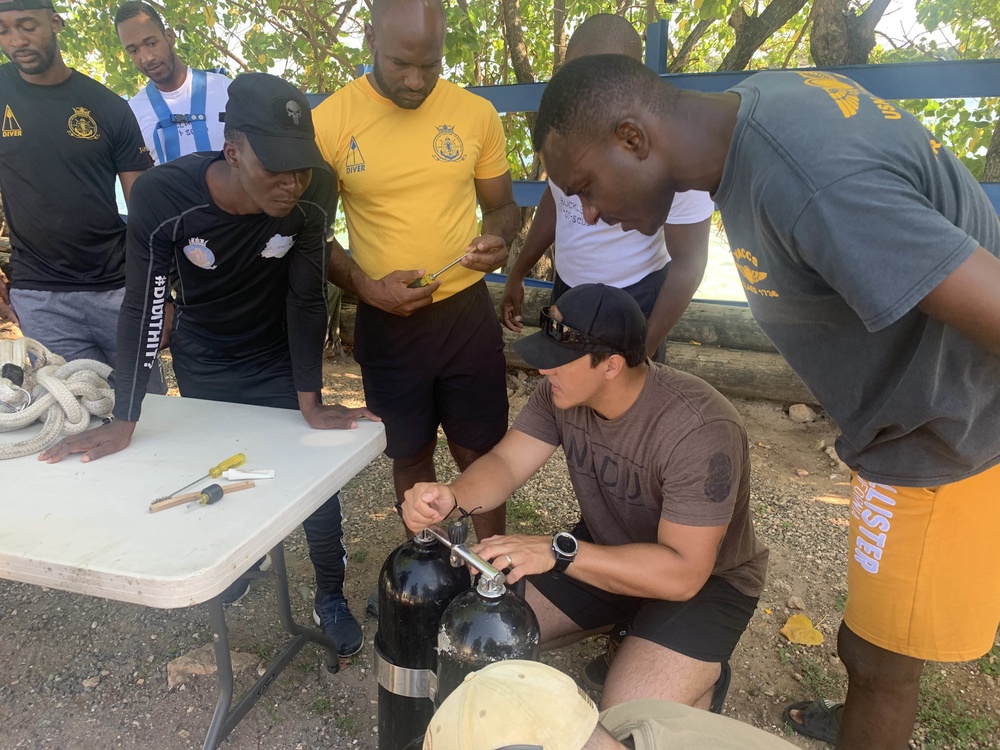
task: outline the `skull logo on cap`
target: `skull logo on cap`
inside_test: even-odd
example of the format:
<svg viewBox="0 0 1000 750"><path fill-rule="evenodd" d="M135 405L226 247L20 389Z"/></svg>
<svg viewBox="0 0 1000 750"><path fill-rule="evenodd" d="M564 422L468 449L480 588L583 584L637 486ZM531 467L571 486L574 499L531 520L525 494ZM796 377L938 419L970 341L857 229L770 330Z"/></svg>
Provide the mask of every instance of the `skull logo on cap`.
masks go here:
<svg viewBox="0 0 1000 750"><path fill-rule="evenodd" d="M291 100L286 103L286 112L288 116L296 126L300 125L302 113L301 105L297 101Z"/></svg>

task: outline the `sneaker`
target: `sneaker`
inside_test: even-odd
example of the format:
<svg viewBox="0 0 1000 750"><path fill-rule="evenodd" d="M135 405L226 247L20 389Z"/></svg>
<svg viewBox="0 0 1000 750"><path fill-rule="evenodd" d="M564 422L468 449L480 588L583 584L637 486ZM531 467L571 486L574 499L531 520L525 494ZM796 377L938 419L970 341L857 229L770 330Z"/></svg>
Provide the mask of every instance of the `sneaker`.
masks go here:
<svg viewBox="0 0 1000 750"><path fill-rule="evenodd" d="M584 667L581 679L586 686L597 692L602 692L610 666L619 647L627 634L627 626L617 625L607 636L607 648L605 652L594 659Z"/></svg>
<svg viewBox="0 0 1000 750"><path fill-rule="evenodd" d="M241 600L250 591L251 577L241 576L222 592L220 596L222 603L226 606L234 604ZM253 571L263 572L269 570L271 566L271 561L269 553L251 566L248 572Z"/></svg>
<svg viewBox="0 0 1000 750"><path fill-rule="evenodd" d="M338 657L349 657L359 652L364 645L364 638L362 630L349 609L346 599L341 594L328 594L314 610L313 617L316 624L321 626L324 632L334 643L337 647Z"/></svg>

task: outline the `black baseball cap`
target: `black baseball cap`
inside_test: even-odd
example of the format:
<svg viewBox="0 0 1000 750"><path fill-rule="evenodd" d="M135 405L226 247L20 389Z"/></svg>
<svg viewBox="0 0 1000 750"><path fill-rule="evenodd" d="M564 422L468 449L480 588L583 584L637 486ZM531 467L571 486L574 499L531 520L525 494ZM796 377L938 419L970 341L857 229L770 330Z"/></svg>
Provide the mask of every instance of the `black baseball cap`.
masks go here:
<svg viewBox="0 0 1000 750"><path fill-rule="evenodd" d="M543 308L540 318L540 331L515 342L514 349L528 364L537 369L552 369L569 363L591 352L623 355L645 347L646 320L637 302L626 291L602 284L584 284L566 291L551 307ZM552 318L552 307L557 309L562 320Z"/></svg>
<svg viewBox="0 0 1000 750"><path fill-rule="evenodd" d="M310 168L330 169L316 145L310 106L304 95L289 83L273 75L262 73L246 73L238 76L230 83L224 121L226 126L244 133L251 147L263 166L274 173Z"/></svg>

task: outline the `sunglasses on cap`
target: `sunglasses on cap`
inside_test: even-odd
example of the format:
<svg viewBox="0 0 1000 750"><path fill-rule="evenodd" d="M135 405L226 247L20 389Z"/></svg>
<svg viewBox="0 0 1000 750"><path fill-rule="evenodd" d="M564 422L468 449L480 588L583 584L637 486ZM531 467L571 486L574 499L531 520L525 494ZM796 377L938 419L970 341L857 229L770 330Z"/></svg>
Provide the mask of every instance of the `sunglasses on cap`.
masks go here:
<svg viewBox="0 0 1000 750"><path fill-rule="evenodd" d="M597 351L601 349L619 352L621 348L600 339L581 332L552 317L549 313L552 305L541 308L539 327L545 335L561 344L573 344L586 351Z"/></svg>

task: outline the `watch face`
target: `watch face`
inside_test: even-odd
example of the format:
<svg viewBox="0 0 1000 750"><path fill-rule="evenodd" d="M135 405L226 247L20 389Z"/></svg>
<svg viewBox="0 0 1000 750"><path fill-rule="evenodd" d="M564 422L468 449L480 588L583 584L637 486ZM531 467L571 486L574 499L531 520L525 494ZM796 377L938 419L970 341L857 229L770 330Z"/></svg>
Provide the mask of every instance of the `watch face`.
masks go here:
<svg viewBox="0 0 1000 750"><path fill-rule="evenodd" d="M566 555L571 556L576 554L578 547L576 539L567 533L560 533L554 538L554 543L560 552Z"/></svg>

